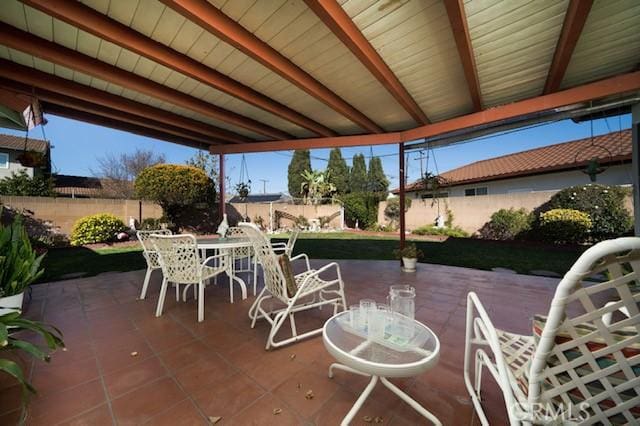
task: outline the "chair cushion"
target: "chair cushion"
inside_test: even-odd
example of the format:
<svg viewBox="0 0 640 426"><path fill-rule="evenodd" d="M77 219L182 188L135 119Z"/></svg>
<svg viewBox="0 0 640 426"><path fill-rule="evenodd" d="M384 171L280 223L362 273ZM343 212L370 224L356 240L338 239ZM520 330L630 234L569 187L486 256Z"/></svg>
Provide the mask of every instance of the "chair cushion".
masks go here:
<svg viewBox="0 0 640 426"><path fill-rule="evenodd" d="M291 298L296 294L298 289L293 270L290 260L288 255L284 254L279 256L278 257L278 262L283 273L285 280L287 291L287 296Z"/></svg>
<svg viewBox="0 0 640 426"><path fill-rule="evenodd" d="M590 323L574 325L575 334L578 339L593 333L584 344L582 349L578 344L572 344L574 338L569 331L569 326L560 328L555 337L556 347L547 358L547 368L558 370L554 375L561 385L575 380L570 375L575 374L590 395L594 396L608 391L604 385L615 387L628 382L629 378L625 372L619 367L616 357L622 355L630 364L631 375L640 378L640 362L637 358L635 361L629 359L640 355L640 344L636 327L632 326L622 328L609 332L614 344L623 343L619 350L606 350L609 346L605 339L596 326ZM536 347L540 339L547 320L547 316L537 315L533 317L533 335ZM566 394L576 406L588 398L577 386ZM606 395L598 404L603 411L614 407L618 404ZM637 396L636 391L632 388L618 393L622 401L628 401ZM611 373L600 379L595 378L589 382L587 377L604 369L610 369ZM585 360L573 368L563 368L565 362L561 356L565 357L567 362L573 361L585 356ZM605 349L605 355L593 359L597 367L589 363L591 353ZM552 390L554 386L550 377L541 384L543 392ZM627 423L623 416L619 415L608 418L614 424L623 424ZM631 410L634 416L640 420L640 407ZM560 402L559 395L553 401ZM583 353L585 348L589 353Z"/></svg>

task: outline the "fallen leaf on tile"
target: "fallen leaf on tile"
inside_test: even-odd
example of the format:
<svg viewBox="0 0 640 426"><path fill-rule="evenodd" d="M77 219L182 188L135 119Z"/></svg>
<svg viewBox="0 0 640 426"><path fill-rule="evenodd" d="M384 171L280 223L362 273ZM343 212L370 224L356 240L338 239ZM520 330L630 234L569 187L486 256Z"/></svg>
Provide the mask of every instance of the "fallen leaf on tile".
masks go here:
<svg viewBox="0 0 640 426"><path fill-rule="evenodd" d="M296 354L292 354L291 356L290 354L290 360L294 360L296 358Z"/></svg>
<svg viewBox="0 0 640 426"><path fill-rule="evenodd" d="M305 395L305 398L309 400L314 398L314 394L312 390L308 390Z"/></svg>
<svg viewBox="0 0 640 426"><path fill-rule="evenodd" d="M219 422L222 418L221 416L209 416L208 419L211 424L215 424Z"/></svg>
<svg viewBox="0 0 640 426"><path fill-rule="evenodd" d="M374 422L377 423L383 423L384 421L383 417L379 416L377 416L374 418Z"/></svg>
<svg viewBox="0 0 640 426"><path fill-rule="evenodd" d="M298 388L296 389L301 389L302 386L301 383L297 383L296 387Z"/></svg>
<svg viewBox="0 0 640 426"><path fill-rule="evenodd" d="M138 355L140 354L136 351L134 351L129 354L133 357L139 356Z"/></svg>
<svg viewBox="0 0 640 426"><path fill-rule="evenodd" d="M280 408L274 408L273 411L273 415L277 415L281 413L282 411L282 409Z"/></svg>
<svg viewBox="0 0 640 426"><path fill-rule="evenodd" d="M368 423L372 423L373 420L372 417L368 416L364 416L363 419L364 422Z"/></svg>

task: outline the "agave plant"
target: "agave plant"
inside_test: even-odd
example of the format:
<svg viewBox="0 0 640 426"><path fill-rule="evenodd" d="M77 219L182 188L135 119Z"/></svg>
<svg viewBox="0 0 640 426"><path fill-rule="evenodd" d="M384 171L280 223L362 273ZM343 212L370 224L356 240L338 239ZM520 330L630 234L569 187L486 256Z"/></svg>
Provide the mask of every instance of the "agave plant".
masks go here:
<svg viewBox="0 0 640 426"><path fill-rule="evenodd" d="M26 378L19 364L11 359L1 356L10 351L15 353L23 352L35 358L46 362L50 362L50 354L58 348L64 348L64 343L62 339L62 333L57 328L39 322L21 318L21 312L17 311L0 316L0 372L4 372L15 378L23 388L23 404L27 403L29 394L36 394L36 391ZM42 347L21 339L18 336L24 331L32 332L41 337L47 346Z"/></svg>
<svg viewBox="0 0 640 426"><path fill-rule="evenodd" d="M43 274L44 270L40 267L44 254L37 256L31 245L25 229L23 225L21 216L16 216L14 220L9 225L5 226L0 225L0 297L6 297L15 295L21 293L31 284Z"/></svg>
<svg viewBox="0 0 640 426"><path fill-rule="evenodd" d="M303 179L301 186L301 193L304 194L305 204L318 204L323 198L332 196L336 191L335 185L329 181L330 179L329 172L317 171L310 171L306 170L300 175Z"/></svg>

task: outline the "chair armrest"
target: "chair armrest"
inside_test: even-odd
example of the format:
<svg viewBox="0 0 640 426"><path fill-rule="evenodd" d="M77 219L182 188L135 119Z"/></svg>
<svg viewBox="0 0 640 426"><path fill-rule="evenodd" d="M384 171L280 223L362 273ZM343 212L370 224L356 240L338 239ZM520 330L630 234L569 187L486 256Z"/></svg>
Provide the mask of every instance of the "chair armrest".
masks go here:
<svg viewBox="0 0 640 426"><path fill-rule="evenodd" d="M220 253L215 255L207 257L201 264L200 267L201 272L203 268L212 260L218 259L220 260L217 266L217 267L221 268L225 268L228 257L229 256L225 253Z"/></svg>
<svg viewBox="0 0 640 426"><path fill-rule="evenodd" d="M273 242L272 244L271 242L271 247L275 249L276 248L282 248L286 247L287 243L283 242Z"/></svg>
<svg viewBox="0 0 640 426"><path fill-rule="evenodd" d="M305 253L301 253L295 256L290 259L291 262L301 259L304 259L306 264L307 270L307 271L311 270L309 258Z"/></svg>
<svg viewBox="0 0 640 426"><path fill-rule="evenodd" d="M335 269L336 275L336 279L327 282L327 284L332 284L342 282L341 273L339 265L335 262L332 262L319 269L315 270L311 273L306 276L299 288L299 291L304 289L307 283L313 278L319 277L319 275L331 269Z"/></svg>

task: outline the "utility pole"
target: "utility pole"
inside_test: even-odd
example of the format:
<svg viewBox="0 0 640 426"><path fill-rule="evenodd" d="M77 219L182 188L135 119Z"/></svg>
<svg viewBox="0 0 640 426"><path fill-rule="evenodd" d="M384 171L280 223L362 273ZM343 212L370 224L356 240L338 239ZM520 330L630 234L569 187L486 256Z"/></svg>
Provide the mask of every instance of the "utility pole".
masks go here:
<svg viewBox="0 0 640 426"><path fill-rule="evenodd" d="M266 183L270 181L266 179L259 179L262 183L263 181L263 194L266 194Z"/></svg>
<svg viewBox="0 0 640 426"><path fill-rule="evenodd" d="M415 160L420 162L420 177L423 178L424 176L424 171L422 159L427 159L427 165L428 167L428 163L429 155L428 150L426 155L424 155L424 151L420 151L420 156L418 156Z"/></svg>

